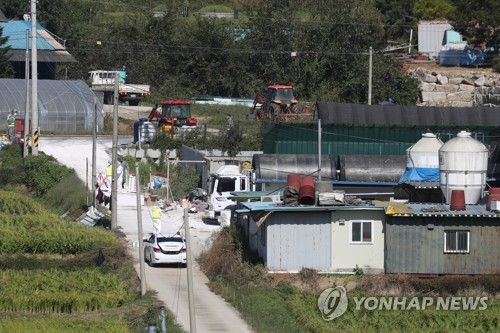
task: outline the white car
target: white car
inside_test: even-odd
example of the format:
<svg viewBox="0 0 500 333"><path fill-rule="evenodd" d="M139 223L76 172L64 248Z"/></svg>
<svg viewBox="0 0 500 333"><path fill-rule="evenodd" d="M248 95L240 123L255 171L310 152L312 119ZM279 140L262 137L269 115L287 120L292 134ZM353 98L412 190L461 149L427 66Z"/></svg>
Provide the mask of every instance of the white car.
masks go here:
<svg viewBox="0 0 500 333"><path fill-rule="evenodd" d="M164 235L159 233L157 234L152 234L148 239L144 239L144 259L152 267L158 264L174 264L176 263L185 266L187 262L185 238L179 234L171 235Z"/></svg>

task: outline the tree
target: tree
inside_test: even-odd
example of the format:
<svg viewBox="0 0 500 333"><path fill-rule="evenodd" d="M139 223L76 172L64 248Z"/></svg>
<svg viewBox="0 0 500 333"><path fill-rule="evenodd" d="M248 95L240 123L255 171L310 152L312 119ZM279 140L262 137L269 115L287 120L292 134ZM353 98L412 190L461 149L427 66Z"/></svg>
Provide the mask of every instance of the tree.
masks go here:
<svg viewBox="0 0 500 333"><path fill-rule="evenodd" d="M3 37L3 29L4 28L0 27L0 77L5 78L9 78L13 77L13 70L8 53L9 53L11 49L10 46L4 46L8 41L8 37Z"/></svg>
<svg viewBox="0 0 500 333"><path fill-rule="evenodd" d="M447 0L417 0L414 6L413 11L415 16L420 19L427 20L448 19L453 11L454 9L453 5Z"/></svg>
<svg viewBox="0 0 500 333"><path fill-rule="evenodd" d="M451 16L451 23L456 31L460 32L464 36L473 44L478 45L485 43L489 47L493 47L497 53L500 46L500 1L496 0L468 1L466 0L454 0L455 10Z"/></svg>
<svg viewBox="0 0 500 333"><path fill-rule="evenodd" d="M218 145L222 151L230 157L234 157L240 152L242 148L243 138L243 132L239 122L235 121L233 125L229 125L223 129L221 129L218 138Z"/></svg>

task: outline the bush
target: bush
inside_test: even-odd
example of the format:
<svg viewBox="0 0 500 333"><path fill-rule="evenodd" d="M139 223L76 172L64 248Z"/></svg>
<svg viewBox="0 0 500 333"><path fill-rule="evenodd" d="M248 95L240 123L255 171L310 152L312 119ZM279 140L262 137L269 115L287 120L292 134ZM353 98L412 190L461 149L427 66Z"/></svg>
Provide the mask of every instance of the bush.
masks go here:
<svg viewBox="0 0 500 333"><path fill-rule="evenodd" d="M500 73L500 57L498 57L493 60L493 71L498 72L496 73Z"/></svg>
<svg viewBox="0 0 500 333"><path fill-rule="evenodd" d="M75 171L59 163L53 157L43 154L35 156L30 156L25 159L24 166L25 177L24 182L28 189L37 195L42 196L48 192L52 187L64 178Z"/></svg>
<svg viewBox="0 0 500 333"><path fill-rule="evenodd" d="M23 182L24 177L22 151L22 145L11 144L3 146L0 152L0 184L5 185L19 184Z"/></svg>
<svg viewBox="0 0 500 333"><path fill-rule="evenodd" d="M64 212L69 211L71 217L75 218L79 216L82 211L84 206L87 206L93 202L92 194L85 185L78 177L76 173L72 172L48 190L43 199L52 207L57 207L60 212Z"/></svg>

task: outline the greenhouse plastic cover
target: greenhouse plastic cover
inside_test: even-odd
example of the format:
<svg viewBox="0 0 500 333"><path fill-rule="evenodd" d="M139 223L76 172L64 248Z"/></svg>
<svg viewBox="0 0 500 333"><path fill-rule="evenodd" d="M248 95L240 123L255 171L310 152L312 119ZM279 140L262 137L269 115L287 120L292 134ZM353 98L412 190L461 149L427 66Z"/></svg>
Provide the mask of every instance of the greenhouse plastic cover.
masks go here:
<svg viewBox="0 0 500 333"><path fill-rule="evenodd" d="M93 127L94 104L97 112L97 124L98 128L102 128L104 115L102 104L91 89L87 86L85 82L80 80L62 81L64 80L38 80L38 115L40 131L70 132L79 132L92 131ZM13 110L17 110L17 118L24 118L26 87L26 81L22 79L0 79L0 128L5 131L6 125L6 119L9 112ZM31 111L31 89L29 95L30 101L28 105Z"/></svg>

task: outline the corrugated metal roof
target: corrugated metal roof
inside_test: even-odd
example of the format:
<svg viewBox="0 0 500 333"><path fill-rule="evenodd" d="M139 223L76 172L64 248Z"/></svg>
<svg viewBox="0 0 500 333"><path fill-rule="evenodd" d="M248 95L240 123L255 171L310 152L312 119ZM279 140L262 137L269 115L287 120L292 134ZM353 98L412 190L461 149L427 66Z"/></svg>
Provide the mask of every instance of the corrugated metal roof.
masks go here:
<svg viewBox="0 0 500 333"><path fill-rule="evenodd" d="M417 106L413 105L409 106L398 105L390 106L327 102L317 101L315 119L320 118L323 126L330 125L347 125L362 126L391 127L393 126L407 128L416 126L433 128L440 127L448 128L467 127L472 127L487 128L496 127L500 120L499 107L437 107Z"/></svg>
<svg viewBox="0 0 500 333"><path fill-rule="evenodd" d="M65 47L58 42L54 37L37 22L37 54L39 62L77 62L66 50ZM11 48L9 55L11 61L25 61L26 39L26 30L30 30L31 34L31 22L27 21L11 20L12 21L0 22L0 25L3 29L3 37L9 37L7 42L5 45ZM31 38L27 46L31 49Z"/></svg>
<svg viewBox="0 0 500 333"><path fill-rule="evenodd" d="M349 210L384 210L386 207L371 205L373 206L299 206L284 206L283 204L279 204L270 202L242 202L241 205L248 209L250 212L267 211L326 211Z"/></svg>
<svg viewBox="0 0 500 333"><path fill-rule="evenodd" d="M446 204L413 203L409 203L405 205L414 213L412 214L402 214L397 216L433 216L456 217L492 217L496 218L500 217L500 213L493 211L487 211L485 205L466 205L466 209L462 211L456 211L450 210L450 205Z"/></svg>
<svg viewBox="0 0 500 333"><path fill-rule="evenodd" d="M0 25L3 29L3 36L4 36L9 38L5 46L9 46L13 49L26 49L26 30L31 30L31 22L27 21L8 21L6 22L0 22ZM64 50L64 47L53 39L44 29L38 22L37 25L37 50ZM31 48L31 39L28 46ZM51 39L49 43L49 41L48 35Z"/></svg>

